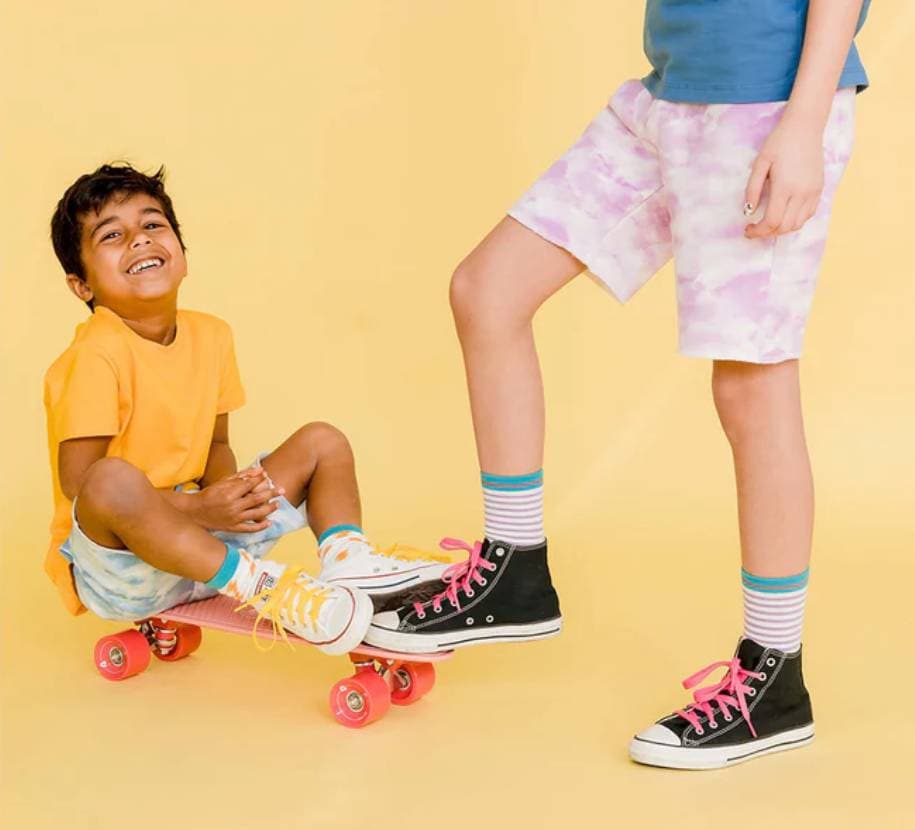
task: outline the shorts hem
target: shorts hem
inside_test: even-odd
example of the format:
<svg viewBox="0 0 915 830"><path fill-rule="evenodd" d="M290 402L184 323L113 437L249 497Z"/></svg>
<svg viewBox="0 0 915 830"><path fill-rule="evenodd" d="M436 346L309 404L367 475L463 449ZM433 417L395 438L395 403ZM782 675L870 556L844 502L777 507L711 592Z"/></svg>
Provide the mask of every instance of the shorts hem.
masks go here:
<svg viewBox="0 0 915 830"><path fill-rule="evenodd" d="M679 346L677 350L678 354L683 357L716 361L724 361L739 362L760 365L774 365L788 361L800 359L802 353L791 354L781 353L775 356L761 355L757 353L740 352L723 350L695 348Z"/></svg>
<svg viewBox="0 0 915 830"><path fill-rule="evenodd" d="M620 305L624 305L634 292L627 294L614 288L614 282L606 273L606 268L599 269L591 264L596 258L577 250L569 243L560 241L547 232L516 206L507 211L506 214L543 239L571 254L583 264L585 273L602 288L606 290Z"/></svg>

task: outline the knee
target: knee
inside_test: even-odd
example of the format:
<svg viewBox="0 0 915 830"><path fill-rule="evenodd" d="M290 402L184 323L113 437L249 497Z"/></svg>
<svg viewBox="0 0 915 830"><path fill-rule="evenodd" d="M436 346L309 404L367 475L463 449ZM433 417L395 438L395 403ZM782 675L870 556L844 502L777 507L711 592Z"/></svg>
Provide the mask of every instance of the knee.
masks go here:
<svg viewBox="0 0 915 830"><path fill-rule="evenodd" d="M725 434L732 445L743 442L752 436L762 434L768 422L776 412L779 400L785 397L785 381L789 379L794 367L783 364L765 365L726 361L715 362L712 378L712 387L714 403Z"/></svg>
<svg viewBox="0 0 915 830"><path fill-rule="evenodd" d="M474 253L458 265L451 278L449 289L449 298L452 312L459 335L503 331L530 324L536 310L520 298L510 298L500 287L502 282L491 264L487 263L485 256Z"/></svg>
<svg viewBox="0 0 915 830"><path fill-rule="evenodd" d="M712 396L718 416L725 434L732 445L740 442L754 429L764 385L759 372L760 367L749 363L725 362L716 362L712 375Z"/></svg>
<svg viewBox="0 0 915 830"><path fill-rule="evenodd" d="M452 312L458 330L465 330L473 324L474 312L479 303L481 292L482 277L470 260L464 260L456 269L452 276L449 288L449 299Z"/></svg>
<svg viewBox="0 0 915 830"><path fill-rule="evenodd" d="M130 508L138 503L138 495L141 489L150 486L147 478L140 470L128 462L118 458L103 458L93 463L86 472L78 493L78 499L82 507L107 514L115 513L123 515L129 512Z"/></svg>
<svg viewBox="0 0 915 830"><path fill-rule="evenodd" d="M293 435L293 439L301 448L303 453L315 457L322 457L346 455L352 455L351 447L345 435L341 430L326 422L312 422L303 426Z"/></svg>

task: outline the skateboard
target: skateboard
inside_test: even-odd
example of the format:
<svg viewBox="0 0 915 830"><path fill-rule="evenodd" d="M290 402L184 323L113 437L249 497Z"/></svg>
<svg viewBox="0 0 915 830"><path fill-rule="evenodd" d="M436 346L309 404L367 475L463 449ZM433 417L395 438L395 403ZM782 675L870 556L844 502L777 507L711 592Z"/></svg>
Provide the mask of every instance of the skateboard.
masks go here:
<svg viewBox="0 0 915 830"><path fill-rule="evenodd" d="M254 628L255 613L252 608L235 613L236 603L223 595L175 607L154 617L136 622L134 628L102 637L95 646L94 661L99 673L108 680L121 681L143 672L149 665L152 655L165 662L180 660L200 648L203 628L250 636ZM362 644L348 655L356 672L351 676L337 681L330 690L330 710L337 722L349 728L359 728L378 720L386 714L391 704L403 706L416 702L431 690L435 682L435 663L451 658L453 651L421 654L409 654L389 651ZM262 620L255 631L257 637L272 640L277 636L270 622ZM308 642L288 632L289 641Z"/></svg>

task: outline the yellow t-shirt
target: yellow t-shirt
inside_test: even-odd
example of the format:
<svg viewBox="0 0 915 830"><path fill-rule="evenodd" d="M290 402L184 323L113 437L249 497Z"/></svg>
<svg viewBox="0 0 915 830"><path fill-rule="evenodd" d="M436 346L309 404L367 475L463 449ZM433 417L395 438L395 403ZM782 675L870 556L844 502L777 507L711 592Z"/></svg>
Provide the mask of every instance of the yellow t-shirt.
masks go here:
<svg viewBox="0 0 915 830"><path fill-rule="evenodd" d="M44 402L47 414L48 440L54 495L54 514L50 529L51 541L44 568L57 587L68 610L75 615L85 610L74 589L68 562L58 549L70 534L72 502L61 492L58 470L58 447L64 440L96 436L112 436L106 455L126 460L144 472L157 489L198 480L204 472L217 415L237 409L245 403L229 325L217 317L193 311L178 311L175 340L167 346L140 337L109 309L99 306L88 321L78 326L71 346L52 364L45 376Z"/></svg>

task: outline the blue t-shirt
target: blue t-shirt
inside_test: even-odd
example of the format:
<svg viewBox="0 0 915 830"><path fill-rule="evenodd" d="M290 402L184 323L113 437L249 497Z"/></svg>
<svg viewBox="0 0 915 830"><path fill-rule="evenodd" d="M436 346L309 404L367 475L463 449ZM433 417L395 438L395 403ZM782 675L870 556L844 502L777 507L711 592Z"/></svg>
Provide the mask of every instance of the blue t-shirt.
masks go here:
<svg viewBox="0 0 915 830"><path fill-rule="evenodd" d="M655 97L673 101L697 103L746 103L788 100L799 64L804 37L809 0L648 0L644 28L644 49L653 70L642 82ZM837 87L856 86L859 92L868 86L868 79L853 43ZM865 0L858 22L858 31L863 25L870 3Z"/></svg>

